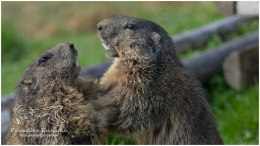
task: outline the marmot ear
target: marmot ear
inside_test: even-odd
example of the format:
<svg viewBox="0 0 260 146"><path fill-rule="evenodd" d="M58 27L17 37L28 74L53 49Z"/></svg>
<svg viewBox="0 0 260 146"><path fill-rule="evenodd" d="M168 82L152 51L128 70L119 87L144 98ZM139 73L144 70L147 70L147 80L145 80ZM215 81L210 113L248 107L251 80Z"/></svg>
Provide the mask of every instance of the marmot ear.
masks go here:
<svg viewBox="0 0 260 146"><path fill-rule="evenodd" d="M151 38L150 43L154 45L155 47L157 45L161 38L161 37L158 33L154 32L153 32L151 36Z"/></svg>
<svg viewBox="0 0 260 146"><path fill-rule="evenodd" d="M25 77L21 80L21 84L26 86L30 86L31 85L35 82L35 78L31 77Z"/></svg>

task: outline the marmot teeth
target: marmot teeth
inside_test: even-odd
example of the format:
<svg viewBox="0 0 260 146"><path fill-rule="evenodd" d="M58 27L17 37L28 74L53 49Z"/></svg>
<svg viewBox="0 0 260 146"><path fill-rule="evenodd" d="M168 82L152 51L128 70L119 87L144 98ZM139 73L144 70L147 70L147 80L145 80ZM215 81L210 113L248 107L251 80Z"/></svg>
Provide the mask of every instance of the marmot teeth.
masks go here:
<svg viewBox="0 0 260 146"><path fill-rule="evenodd" d="M112 48L108 45L108 46L104 43L102 43L102 46L106 49L104 50L108 50Z"/></svg>
<svg viewBox="0 0 260 146"><path fill-rule="evenodd" d="M101 37L101 42L102 42L106 45L107 45L106 41L104 41Z"/></svg>

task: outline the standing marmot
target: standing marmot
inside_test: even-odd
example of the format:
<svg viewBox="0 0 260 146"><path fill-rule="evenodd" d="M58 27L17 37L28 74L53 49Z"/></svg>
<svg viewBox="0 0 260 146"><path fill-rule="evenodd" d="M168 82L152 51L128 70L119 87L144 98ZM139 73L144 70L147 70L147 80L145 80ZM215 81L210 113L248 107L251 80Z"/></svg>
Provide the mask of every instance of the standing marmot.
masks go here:
<svg viewBox="0 0 260 146"><path fill-rule="evenodd" d="M107 109L104 111L90 104L88 100L83 98L83 94L73 87L81 70L76 61L78 53L74 47L73 43L63 43L58 45L57 45L43 53L28 67L17 86L15 95L16 99L14 109L13 120L9 129L7 137L7 144L14 144L18 145L23 144L29 145L38 144L50 145L51 144L98 144L100 139L106 131L110 118L114 119L113 114L109 113L109 117L106 115L111 109ZM96 95L88 90L99 89L96 85L96 81L92 80L85 83L84 88L87 91L84 91L86 97L91 98ZM78 85L83 85L80 81Z"/></svg>
<svg viewBox="0 0 260 146"><path fill-rule="evenodd" d="M104 43L103 45L106 50L106 55L110 57L117 57L114 63L105 74L102 78L100 84L105 88L110 88L109 92L104 98L112 98L111 103L105 102L100 104L110 104L117 106L121 112L115 125L114 130L121 132L137 140L138 144L223 144L215 124L214 119L209 106L204 97L204 94L200 84L189 72L184 66L180 60L171 39L163 28L153 22L142 19L127 17L117 17L101 21L97 26L99 30L98 35Z"/></svg>

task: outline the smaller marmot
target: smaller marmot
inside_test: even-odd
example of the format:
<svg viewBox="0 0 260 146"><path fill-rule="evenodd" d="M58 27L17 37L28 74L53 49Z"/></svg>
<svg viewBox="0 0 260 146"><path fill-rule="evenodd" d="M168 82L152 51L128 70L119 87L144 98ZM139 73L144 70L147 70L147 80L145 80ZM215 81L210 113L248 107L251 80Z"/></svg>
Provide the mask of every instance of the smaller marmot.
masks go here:
<svg viewBox="0 0 260 146"><path fill-rule="evenodd" d="M61 145L68 144L98 144L106 132L110 121L109 118L115 119L112 114L107 112L113 111L113 108L104 110L90 103L89 99L97 98L95 92L89 90L98 90L95 79L84 82L77 78L81 69L77 62L78 53L73 43L63 43L58 45L57 45L43 53L33 61L24 73L16 88L15 97L16 98L12 122L8 131L6 142L7 144L24 145L45 144L43 145L57 144ZM84 95L73 85L84 86Z"/></svg>
<svg viewBox="0 0 260 146"><path fill-rule="evenodd" d="M109 89L107 94L100 100L100 104L116 106L120 111L119 117L112 130L125 134L133 138L140 144L223 144L219 134L212 114L209 106L205 99L203 91L200 84L185 67L181 61L174 47L172 40L164 29L158 25L150 21L138 18L124 17L116 17L99 22L97 26L99 31L98 34L101 39L106 50L106 55L110 57L116 57L115 61L101 79L100 85L105 89ZM109 103L107 99L111 99Z"/></svg>

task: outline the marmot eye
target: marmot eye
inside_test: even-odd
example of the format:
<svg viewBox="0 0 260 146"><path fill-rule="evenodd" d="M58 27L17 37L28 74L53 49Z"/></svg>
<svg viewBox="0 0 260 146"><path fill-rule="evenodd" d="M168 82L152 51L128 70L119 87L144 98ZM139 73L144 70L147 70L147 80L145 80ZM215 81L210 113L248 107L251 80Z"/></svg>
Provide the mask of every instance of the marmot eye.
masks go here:
<svg viewBox="0 0 260 146"><path fill-rule="evenodd" d="M134 25L130 24L127 26L127 28L132 29L134 28Z"/></svg>
<svg viewBox="0 0 260 146"><path fill-rule="evenodd" d="M45 62L50 58L48 57L43 57L41 60L41 62Z"/></svg>

